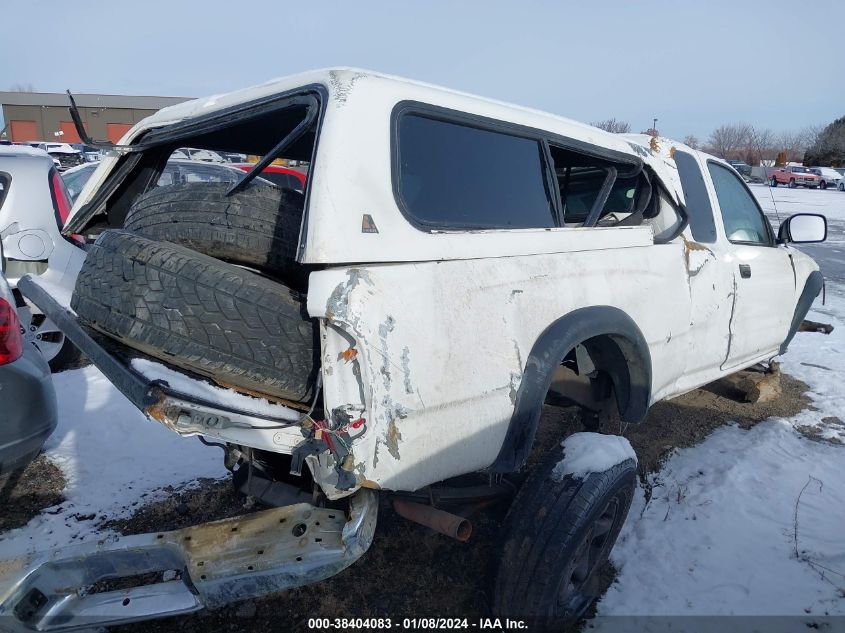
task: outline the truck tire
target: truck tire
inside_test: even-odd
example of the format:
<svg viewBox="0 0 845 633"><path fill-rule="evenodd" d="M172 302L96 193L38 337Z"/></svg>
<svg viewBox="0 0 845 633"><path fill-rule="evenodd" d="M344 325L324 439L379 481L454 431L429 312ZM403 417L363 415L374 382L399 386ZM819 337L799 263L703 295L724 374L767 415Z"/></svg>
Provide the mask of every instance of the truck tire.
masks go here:
<svg viewBox="0 0 845 633"><path fill-rule="evenodd" d="M80 319L102 333L146 354L213 379L222 384L298 402L307 402L312 399L318 364L318 343L315 325L306 313L303 297L282 285L251 272L173 244L155 241L124 231L104 231L87 255L77 280L71 304Z"/></svg>
<svg viewBox="0 0 845 633"><path fill-rule="evenodd" d="M295 261L305 198L299 192L270 185L252 183L245 189L230 196L225 195L232 184L225 183L199 182L177 184L155 188L138 198L133 204L124 221L124 228L152 239L177 244L218 259L255 268L283 280L292 287L303 289L307 280L304 270Z"/></svg>
<svg viewBox="0 0 845 633"><path fill-rule="evenodd" d="M636 462L630 459L601 472L590 473L581 480L568 475L560 479L553 475L555 467L563 458L563 448L557 447L529 476L517 495L505 520L500 561L493 594L494 613L499 617L519 618L528 622L531 631L564 630L576 623L598 596L595 586L599 570L606 562L630 507L636 483Z"/></svg>
<svg viewBox="0 0 845 633"><path fill-rule="evenodd" d="M778 182L776 178L773 176L772 176L769 183L771 187L776 187L778 186Z"/></svg>

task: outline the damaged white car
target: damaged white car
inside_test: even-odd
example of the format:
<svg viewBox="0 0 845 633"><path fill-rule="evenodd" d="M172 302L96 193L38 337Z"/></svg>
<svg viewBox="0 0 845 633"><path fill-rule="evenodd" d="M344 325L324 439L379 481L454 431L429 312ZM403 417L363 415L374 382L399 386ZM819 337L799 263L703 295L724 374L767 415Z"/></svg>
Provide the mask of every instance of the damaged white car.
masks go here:
<svg viewBox="0 0 845 633"><path fill-rule="evenodd" d="M106 624L192 611L320 580L354 562L371 543L379 493L390 495L397 512L463 540L471 528L455 509L502 498L510 503L493 595L496 615L521 618L546 629L579 618L594 599L595 572L606 561L629 507L636 482L636 461L623 439L601 440L645 419L650 405L783 353L824 282L815 262L789 244L825 240L826 219L809 213L789 217L776 235L741 177L725 162L666 139L612 134L559 117L403 79L348 69L305 73L234 93L171 106L137 124L103 162L77 200L64 232L86 236L90 248L58 283L74 291L69 304L34 277L18 285L139 409L177 433L221 443L242 490L280 507L221 522L33 555L1 566L0 611L27 628ZM184 146L264 157L237 182L159 184L169 156ZM518 475L531 454L542 406L577 406L586 430L604 435L556 445L526 479ZM279 157L308 166L305 194L252 180ZM144 577L129 588L91 591L124 576Z"/></svg>

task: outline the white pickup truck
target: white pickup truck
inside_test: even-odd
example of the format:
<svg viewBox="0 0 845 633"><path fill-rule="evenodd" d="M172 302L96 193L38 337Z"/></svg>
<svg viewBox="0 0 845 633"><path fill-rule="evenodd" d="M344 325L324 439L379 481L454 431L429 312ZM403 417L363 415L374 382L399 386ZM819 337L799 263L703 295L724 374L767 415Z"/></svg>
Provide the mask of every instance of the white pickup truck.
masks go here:
<svg viewBox="0 0 845 633"><path fill-rule="evenodd" d="M391 497L398 512L459 538L468 537L468 523L447 509L501 497L520 483L505 525L493 601L498 615L523 618L544 629L580 617L592 601L594 573L606 560L627 513L636 481L635 455L609 419L646 424L649 406L783 353L824 282L816 264L789 243L824 241L827 221L817 214L794 214L775 233L742 178L725 162L664 138L616 135L552 115L394 77L347 68L298 75L230 94L171 106L137 124L110 152L77 200L64 232L86 236L89 246L72 266L18 285L140 410L182 436L200 435L226 445L227 462L246 491L280 507L223 522L31 555L0 567L0 612L31 628L119 622L192 611L320 580L354 562L371 543L379 493ZM169 155L185 146L264 157L240 182L156 186ZM525 479L518 475L531 453L543 403L578 407L588 433L564 438ZM281 157L308 166L305 193L250 181L264 166ZM177 570L117 591L85 591L103 580ZM74 291L69 305L48 291L57 284Z"/></svg>

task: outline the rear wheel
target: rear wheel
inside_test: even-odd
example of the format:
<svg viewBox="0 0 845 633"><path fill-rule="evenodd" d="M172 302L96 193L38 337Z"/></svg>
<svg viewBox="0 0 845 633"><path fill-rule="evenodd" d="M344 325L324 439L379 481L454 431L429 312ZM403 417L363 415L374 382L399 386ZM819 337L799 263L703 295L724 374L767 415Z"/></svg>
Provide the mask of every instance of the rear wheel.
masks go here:
<svg viewBox="0 0 845 633"><path fill-rule="evenodd" d="M502 553L494 590L494 610L498 616L524 619L537 631L556 630L574 625L599 595L599 572L606 562L629 510L636 483L636 462L631 458L600 472L589 473L582 478L556 475L557 466L564 458L563 447L552 451L528 478L518 494L505 521Z"/></svg>
<svg viewBox="0 0 845 633"><path fill-rule="evenodd" d="M58 371L79 360L80 352L73 344L45 315L32 311L29 305L17 307L22 332L25 342L33 344L39 351L50 366L52 371Z"/></svg>
<svg viewBox="0 0 845 633"><path fill-rule="evenodd" d="M822 190L826 190L827 189L827 185L826 181L821 181L820 185L819 185Z"/></svg>
<svg viewBox="0 0 845 633"><path fill-rule="evenodd" d="M771 187L777 187L778 183L777 179L773 176L770 179L769 183Z"/></svg>
<svg viewBox="0 0 845 633"><path fill-rule="evenodd" d="M845 182L840 182L838 186L838 190L841 192L845 192Z"/></svg>

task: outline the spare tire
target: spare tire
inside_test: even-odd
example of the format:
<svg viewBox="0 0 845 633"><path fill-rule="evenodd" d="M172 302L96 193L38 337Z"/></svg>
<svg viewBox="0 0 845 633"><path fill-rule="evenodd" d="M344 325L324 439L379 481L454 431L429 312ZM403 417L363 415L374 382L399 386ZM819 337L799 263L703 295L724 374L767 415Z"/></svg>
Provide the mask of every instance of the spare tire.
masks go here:
<svg viewBox="0 0 845 633"><path fill-rule="evenodd" d="M177 366L208 376L221 383L298 402L307 402L313 397L318 361L318 344L315 323L307 316L303 297L278 283L251 272L173 244L155 241L124 231L104 231L87 255L77 279L71 305L81 320L103 333L133 348Z"/></svg>
<svg viewBox="0 0 845 633"><path fill-rule="evenodd" d="M281 279L298 289L305 288L306 273L295 261L305 196L297 191L254 182L235 194L226 196L230 183L197 182L158 187L139 197L133 204L124 220L124 228L152 239L178 244L215 258L256 268Z"/></svg>

